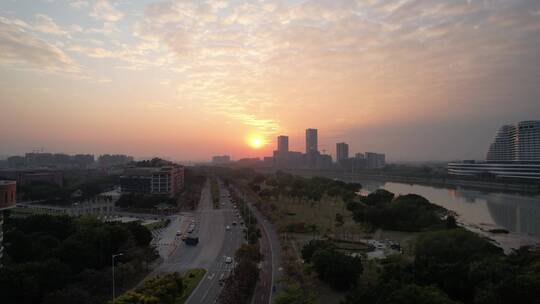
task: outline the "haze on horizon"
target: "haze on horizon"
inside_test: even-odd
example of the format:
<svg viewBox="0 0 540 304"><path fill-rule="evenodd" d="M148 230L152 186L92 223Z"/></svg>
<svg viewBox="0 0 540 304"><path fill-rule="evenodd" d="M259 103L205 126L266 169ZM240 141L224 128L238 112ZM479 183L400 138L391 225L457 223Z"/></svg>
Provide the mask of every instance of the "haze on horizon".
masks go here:
<svg viewBox="0 0 540 304"><path fill-rule="evenodd" d="M208 160L212 155L229 154L235 158L270 155L277 135L290 135L290 149L304 151L304 129L318 128L320 148L335 154L335 142L349 142L351 152L377 151L386 152L390 160L426 160L483 159L495 132L503 124L540 118L540 0L431 1L425 0L391 1L382 0L344 1L337 0L199 1L28 0L24 1L3 1L0 5L0 155L20 154L41 146L52 152L79 153L123 153L139 156L158 155L181 160ZM262 149L253 149L245 141L256 134L268 142Z"/></svg>

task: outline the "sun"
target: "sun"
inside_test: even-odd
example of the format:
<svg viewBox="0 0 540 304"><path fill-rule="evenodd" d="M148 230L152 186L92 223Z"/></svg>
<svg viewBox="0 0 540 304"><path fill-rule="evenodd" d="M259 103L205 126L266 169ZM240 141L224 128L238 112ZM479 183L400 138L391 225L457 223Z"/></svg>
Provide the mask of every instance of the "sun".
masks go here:
<svg viewBox="0 0 540 304"><path fill-rule="evenodd" d="M251 136L248 140L248 143L252 148L257 149L261 148L265 145L265 141L262 137L254 135L255 136Z"/></svg>

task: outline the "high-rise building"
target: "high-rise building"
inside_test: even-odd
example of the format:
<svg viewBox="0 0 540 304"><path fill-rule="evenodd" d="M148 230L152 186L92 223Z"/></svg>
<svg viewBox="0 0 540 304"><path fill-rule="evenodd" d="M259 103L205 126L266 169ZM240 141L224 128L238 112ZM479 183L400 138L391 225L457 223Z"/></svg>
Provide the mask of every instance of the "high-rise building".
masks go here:
<svg viewBox="0 0 540 304"><path fill-rule="evenodd" d="M523 121L513 125L503 125L497 132L493 142L490 146L486 158L486 162L471 161L453 162L448 164L448 170L449 174L466 176L478 176L496 178L517 178L540 179L540 120L535 121Z"/></svg>
<svg viewBox="0 0 540 304"><path fill-rule="evenodd" d="M4 210L9 209L15 207L16 203L16 182L8 180L0 180L0 263L3 257L3 227L4 225L3 220L3 216Z"/></svg>
<svg viewBox="0 0 540 304"><path fill-rule="evenodd" d="M386 165L385 154L370 152L366 152L365 155L365 160L367 168L373 169L376 168L381 168L385 166Z"/></svg>
<svg viewBox="0 0 540 304"><path fill-rule="evenodd" d="M317 129L313 129L309 128L311 129L306 129L306 154L308 154L319 151L318 150L318 138Z"/></svg>
<svg viewBox="0 0 540 304"><path fill-rule="evenodd" d="M45 168L46 169L14 169L0 170L0 179L4 178L5 179L13 180L17 182L19 186L25 186L36 182L45 183L55 184L61 187L63 186L64 175L62 170L49 169Z"/></svg>
<svg viewBox="0 0 540 304"><path fill-rule="evenodd" d="M490 146L486 158L488 162L540 162L540 121L523 121L515 125L503 125L498 131L493 142Z"/></svg>
<svg viewBox="0 0 540 304"><path fill-rule="evenodd" d="M280 153L287 153L289 150L289 140L288 136L287 136L282 135L277 137L277 141L278 145L277 151Z"/></svg>
<svg viewBox="0 0 540 304"><path fill-rule="evenodd" d="M349 146L347 143L341 142L343 143L337 143L336 146L336 160L339 164L340 163L349 158Z"/></svg>
<svg viewBox="0 0 540 304"><path fill-rule="evenodd" d="M145 167L129 168L125 170L124 175L120 176L120 181L121 191L125 193L137 193L157 195L165 195L173 198L184 186L184 167L177 165L166 165L168 166L154 167Z"/></svg>

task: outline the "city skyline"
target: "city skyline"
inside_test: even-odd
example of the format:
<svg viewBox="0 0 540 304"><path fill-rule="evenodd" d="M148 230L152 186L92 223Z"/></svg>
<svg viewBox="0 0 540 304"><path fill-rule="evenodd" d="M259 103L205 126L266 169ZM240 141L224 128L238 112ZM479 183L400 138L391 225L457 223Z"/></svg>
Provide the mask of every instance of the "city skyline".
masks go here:
<svg viewBox="0 0 540 304"><path fill-rule="evenodd" d="M540 2L532 0L500 1L350 1L296 0L248 2L236 1L65 1L6 1L0 4L0 101L3 117L0 121L1 156L20 154L42 147L51 152L104 154L118 153L144 157L158 156L176 160L208 160L211 156L226 153L238 158L270 155L280 134L289 134L290 150L303 151L303 130L313 126L321 131L317 145L334 156L335 142L348 142L351 151L385 151L391 161L482 159L499 125L540 118L538 54L540 50Z"/></svg>

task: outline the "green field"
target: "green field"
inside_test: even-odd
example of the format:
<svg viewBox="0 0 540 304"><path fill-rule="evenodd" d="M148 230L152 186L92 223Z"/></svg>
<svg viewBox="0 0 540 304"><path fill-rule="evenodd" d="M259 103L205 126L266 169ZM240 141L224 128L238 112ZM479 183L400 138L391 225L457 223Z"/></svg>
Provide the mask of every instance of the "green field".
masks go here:
<svg viewBox="0 0 540 304"><path fill-rule="evenodd" d="M337 199L325 197L319 202L314 203L306 202L301 202L290 198L282 197L278 200L273 200L268 202L276 207L271 213L273 221L277 225L277 229L282 232L301 232L299 231L290 231L292 225L300 225L304 224L306 232L321 234L348 233L358 233L362 232L361 226L352 220L352 213L346 209L345 205L341 199ZM335 219L337 213L343 215L344 225L337 228Z"/></svg>

